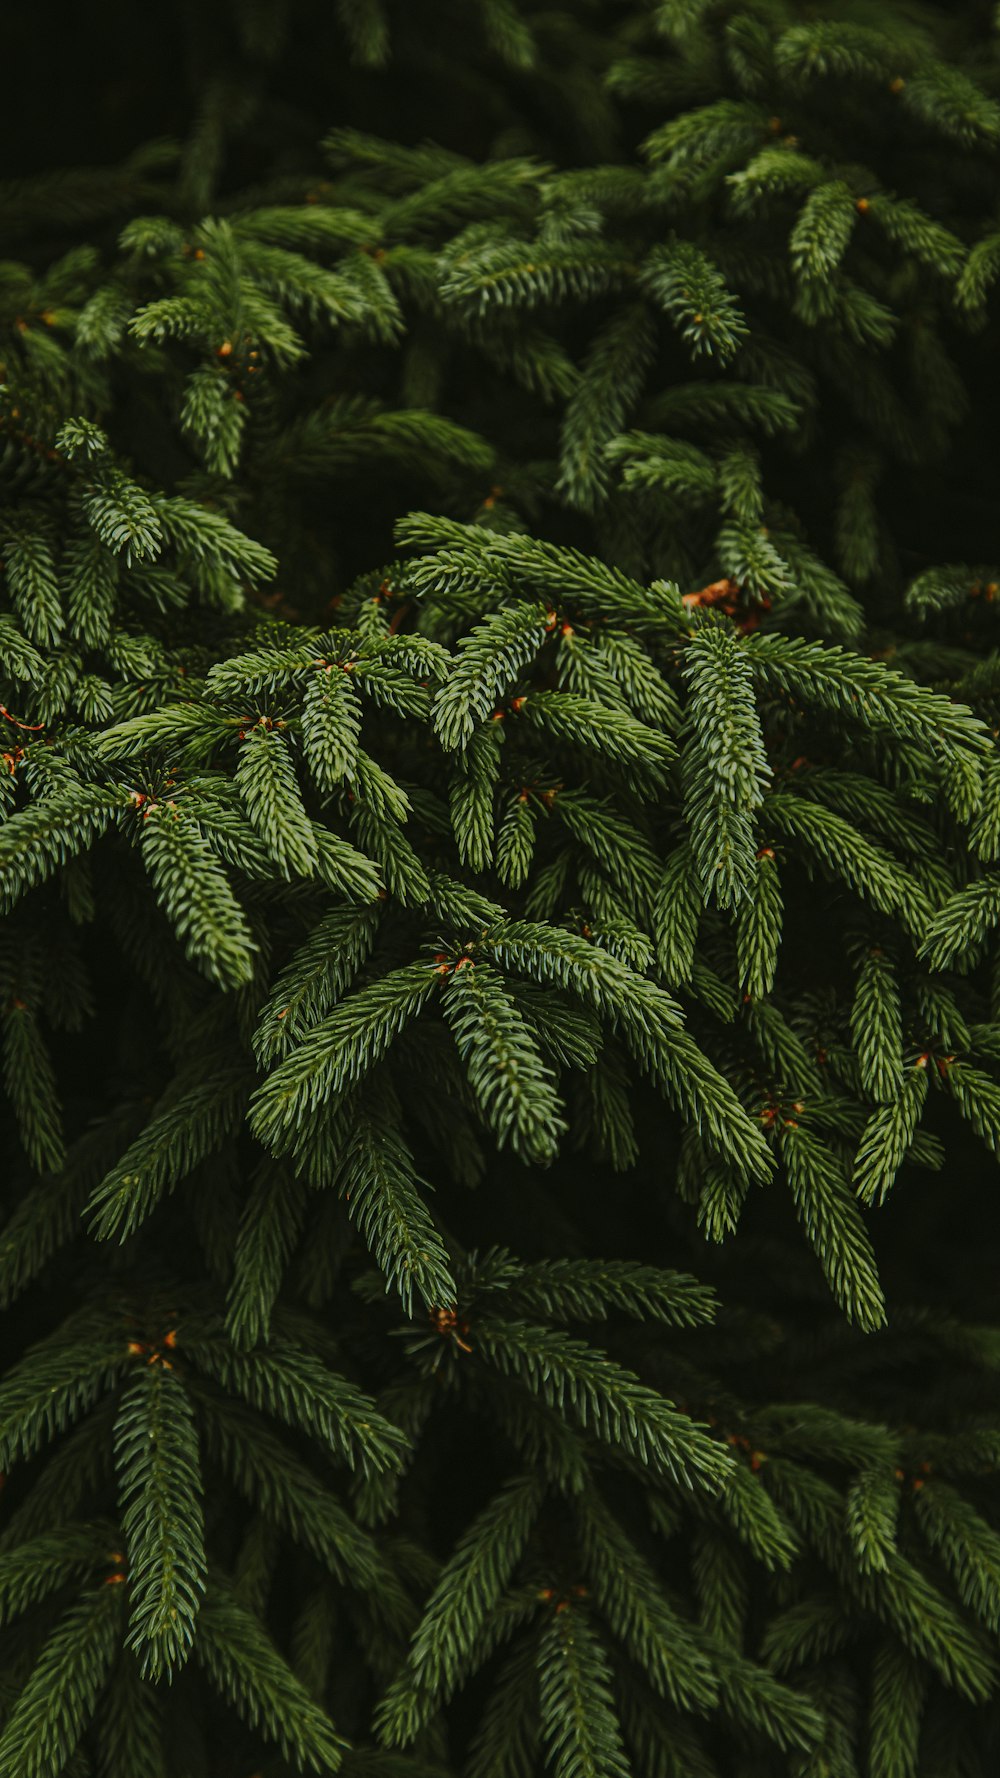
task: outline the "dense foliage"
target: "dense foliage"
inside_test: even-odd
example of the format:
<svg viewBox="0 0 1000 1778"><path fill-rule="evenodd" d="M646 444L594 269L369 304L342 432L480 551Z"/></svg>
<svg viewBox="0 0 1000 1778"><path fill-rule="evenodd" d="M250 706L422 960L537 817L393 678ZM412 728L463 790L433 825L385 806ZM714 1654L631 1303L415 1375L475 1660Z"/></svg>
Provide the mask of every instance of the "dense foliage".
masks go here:
<svg viewBox="0 0 1000 1778"><path fill-rule="evenodd" d="M995 648L1000 72L989 7L787 0L358 0L226 8L216 0L165 24L161 87L141 84L153 40L132 46L135 87L109 85L97 165L80 165L75 25L53 55L52 142L0 189L0 653L2 985L0 1768L3 1778L460 1778L990 1778L1000 1759L1000 1353L995 1202L1000 1141L1000 656ZM108 59L121 22L109 4L90 24Z"/></svg>

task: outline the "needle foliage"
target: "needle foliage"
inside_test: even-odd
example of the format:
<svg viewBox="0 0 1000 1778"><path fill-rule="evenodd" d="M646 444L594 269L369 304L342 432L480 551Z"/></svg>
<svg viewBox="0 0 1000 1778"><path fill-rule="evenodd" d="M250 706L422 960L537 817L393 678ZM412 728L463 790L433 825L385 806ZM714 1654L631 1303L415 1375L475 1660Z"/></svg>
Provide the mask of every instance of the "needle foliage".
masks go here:
<svg viewBox="0 0 1000 1778"><path fill-rule="evenodd" d="M1000 1324L996 1206L1000 1152L1000 554L995 495L1000 349L1000 22L989 7L900 0L267 0L166 9L161 42L101 0L64 30L10 21L25 71L11 175L0 187L0 1328L0 1775L14 1778L992 1778L1000 1762ZM101 70L82 92L82 47Z"/></svg>

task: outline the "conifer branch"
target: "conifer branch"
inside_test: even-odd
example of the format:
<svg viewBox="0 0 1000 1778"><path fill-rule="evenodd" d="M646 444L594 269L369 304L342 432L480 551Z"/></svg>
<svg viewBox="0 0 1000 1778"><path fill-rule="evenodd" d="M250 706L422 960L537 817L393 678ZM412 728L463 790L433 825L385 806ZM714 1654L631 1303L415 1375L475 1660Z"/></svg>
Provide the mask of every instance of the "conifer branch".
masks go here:
<svg viewBox="0 0 1000 1778"><path fill-rule="evenodd" d="M311 1552L335 1578L361 1589L377 1588L383 1609L400 1613L402 1600L376 1544L316 1475L261 1419L196 1378L192 1395L205 1405L204 1434L208 1448L221 1456L222 1463L246 1498Z"/></svg>
<svg viewBox="0 0 1000 1778"><path fill-rule="evenodd" d="M413 1312L413 1294L416 1290L427 1309L453 1307L457 1297L447 1250L420 1194L421 1184L411 1152L373 1105L369 1110L359 1106L352 1120L353 1127L340 1163L340 1186L351 1216L361 1230L389 1289L395 1289L408 1316Z"/></svg>
<svg viewBox="0 0 1000 1778"><path fill-rule="evenodd" d="M182 1072L154 1108L147 1125L92 1193L87 1208L95 1232L102 1240L117 1235L122 1242L151 1214L164 1193L172 1191L199 1163L214 1152L242 1126L250 1083L246 1066L227 1065L207 1078L199 1065L196 1079Z"/></svg>
<svg viewBox="0 0 1000 1778"><path fill-rule="evenodd" d="M188 956L223 986L238 987L248 982L253 975L255 946L242 910L210 848L182 807L156 804L143 811L142 834L143 858L159 899Z"/></svg>
<svg viewBox="0 0 1000 1778"><path fill-rule="evenodd" d="M403 1745L410 1739L411 1691L426 1695L427 1701L449 1695L465 1672L481 1635L504 1592L521 1557L541 1505L542 1491L535 1477L516 1477L495 1497L460 1538L427 1603L409 1649L406 1665L382 1700L375 1722L380 1739L389 1745Z"/></svg>
<svg viewBox="0 0 1000 1778"><path fill-rule="evenodd" d="M299 1762L307 1771L321 1773L338 1770L348 1745L336 1732L325 1712L311 1699L269 1639L257 1619L240 1604L234 1592L219 1579L213 1579L202 1608L196 1655L214 1684L252 1728L259 1726L268 1739L278 1745L285 1757Z"/></svg>
<svg viewBox="0 0 1000 1778"><path fill-rule="evenodd" d="M700 1428L601 1352L554 1330L522 1323L479 1320L476 1329L476 1349L508 1375L517 1378L559 1413L567 1406L581 1424L603 1442L614 1445L685 1487L719 1490L729 1470L729 1458Z"/></svg>
<svg viewBox="0 0 1000 1778"><path fill-rule="evenodd" d="M686 813L692 846L706 901L715 898L721 908L741 902L753 872L756 849L753 828L753 812L761 806L770 774L754 700L752 675L732 632L715 626L702 628L691 640L685 655L685 672L689 683L688 736L684 756Z"/></svg>
<svg viewBox="0 0 1000 1778"><path fill-rule="evenodd" d="M710 1655L702 1648L696 1627L678 1616L650 1568L630 1541L596 1489L590 1489L574 1498L574 1512L579 1524L590 1584L595 1601L617 1638L637 1662L653 1689L682 1710L706 1710L717 1702L718 1692Z"/></svg>
<svg viewBox="0 0 1000 1778"><path fill-rule="evenodd" d="M127 1645L137 1653L143 1676L171 1677L187 1658L195 1638L197 1614L205 1584L204 1527L202 1517L200 1468L194 1418L182 1383L164 1363L143 1363L135 1380L123 1393L115 1424L115 1454L128 1567L129 1627Z"/></svg>
<svg viewBox="0 0 1000 1778"><path fill-rule="evenodd" d="M274 1309L288 1262L300 1235L305 1209L305 1191L301 1181L291 1178L285 1168L265 1161L257 1172L240 1219L227 1302L226 1329L236 1346L246 1350L267 1341Z"/></svg>
<svg viewBox="0 0 1000 1778"><path fill-rule="evenodd" d="M27 1539L4 1550L0 1557L0 1623L5 1625L54 1592L60 1591L69 1581L82 1579L109 1556L109 1546L114 1542L114 1527L103 1521L71 1521L57 1528Z"/></svg>
<svg viewBox="0 0 1000 1778"><path fill-rule="evenodd" d="M542 1733L557 1778L629 1778L631 1768L627 1761L619 1722L615 1715L609 1663L601 1645L581 1611L568 1606L564 1612L554 1614L542 1634L538 1652L539 1691Z"/></svg>
<svg viewBox="0 0 1000 1778"><path fill-rule="evenodd" d="M89 1410L114 1383L127 1361L126 1340L108 1319L84 1310L35 1347L9 1371L0 1388L0 1465L7 1471L20 1456L28 1460L47 1442Z"/></svg>
<svg viewBox="0 0 1000 1778"><path fill-rule="evenodd" d="M555 1089L554 1076L538 1052L533 1034L512 998L507 994L502 976L486 963L461 958L449 974L441 1002L467 1072L470 1086L485 1122L491 1126L501 1149L509 1141L514 1152L526 1160L544 1164L555 1157L560 1137L567 1127Z"/></svg>
<svg viewBox="0 0 1000 1778"><path fill-rule="evenodd" d="M47 1778L48 1774L65 1770L93 1716L101 1690L111 1671L119 1636L120 1602L113 1587L100 1587L86 1593L67 1611L46 1643L0 1735L0 1762L12 1778Z"/></svg>
<svg viewBox="0 0 1000 1778"><path fill-rule="evenodd" d="M217 1336L192 1330L185 1338L185 1348L194 1363L225 1388L234 1390L258 1411L269 1411L309 1434L338 1459L376 1473L399 1468L406 1442L400 1431L377 1413L369 1399L346 1379L325 1367L317 1358L284 1340L274 1339L268 1348L240 1354Z"/></svg>
<svg viewBox="0 0 1000 1778"><path fill-rule="evenodd" d="M782 1150L796 1209L833 1290L844 1311L866 1331L874 1331L885 1323L885 1307L874 1258L860 1214L836 1162L805 1129L787 1123L782 1134Z"/></svg>
<svg viewBox="0 0 1000 1778"><path fill-rule="evenodd" d="M294 1148L301 1112L338 1099L379 1061L402 1030L414 1019L439 985L439 965L416 962L384 976L346 999L314 1027L297 1047L273 1071L255 1095L251 1126L257 1136L279 1154Z"/></svg>

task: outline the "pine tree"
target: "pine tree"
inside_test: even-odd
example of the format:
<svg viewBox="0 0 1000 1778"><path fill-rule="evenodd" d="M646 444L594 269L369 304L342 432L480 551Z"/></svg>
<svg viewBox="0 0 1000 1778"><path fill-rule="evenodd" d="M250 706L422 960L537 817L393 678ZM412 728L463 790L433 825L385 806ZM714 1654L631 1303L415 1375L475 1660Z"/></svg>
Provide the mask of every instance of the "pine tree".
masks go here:
<svg viewBox="0 0 1000 1778"><path fill-rule="evenodd" d="M86 133L72 30L51 44L52 134L0 189L0 717L3 1172L0 1181L0 1773L3 1778L778 1778L991 1778L1000 1759L1000 1345L994 1236L1000 1133L1000 675L993 398L1000 271L1000 17L902 0L439 0L212 4L165 21L161 95L119 99L94 165L71 164ZM100 5L88 28L110 62L121 20ZM128 46L138 92L154 47Z"/></svg>

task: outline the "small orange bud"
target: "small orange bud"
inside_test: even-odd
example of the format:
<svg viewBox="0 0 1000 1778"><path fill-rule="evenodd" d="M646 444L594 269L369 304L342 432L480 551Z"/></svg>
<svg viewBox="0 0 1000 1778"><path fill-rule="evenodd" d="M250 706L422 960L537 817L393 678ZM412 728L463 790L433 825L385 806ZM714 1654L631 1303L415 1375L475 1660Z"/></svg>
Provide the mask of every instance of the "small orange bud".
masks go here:
<svg viewBox="0 0 1000 1778"><path fill-rule="evenodd" d="M862 197L857 200L856 204L856 208L859 213L863 214L867 213L870 207L870 201L866 198Z"/></svg>

